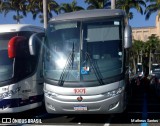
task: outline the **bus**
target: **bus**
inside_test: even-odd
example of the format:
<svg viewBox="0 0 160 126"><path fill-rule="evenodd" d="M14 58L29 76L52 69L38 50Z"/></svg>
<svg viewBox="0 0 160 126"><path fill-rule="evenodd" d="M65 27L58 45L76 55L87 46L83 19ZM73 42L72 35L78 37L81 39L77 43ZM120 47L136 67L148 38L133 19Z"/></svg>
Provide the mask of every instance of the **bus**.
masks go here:
<svg viewBox="0 0 160 126"><path fill-rule="evenodd" d="M143 68L142 63L137 63L137 76L142 77L143 75Z"/></svg>
<svg viewBox="0 0 160 126"><path fill-rule="evenodd" d="M3 24L1 25L0 26L0 113L13 113L20 112L35 108L42 105L43 95L43 79L42 64L40 61L40 52L41 48L39 43L37 47L36 53L34 56L30 54L29 49L29 38L30 38L32 34L39 33L44 33L44 28L28 24Z"/></svg>
<svg viewBox="0 0 160 126"><path fill-rule="evenodd" d="M131 28L130 26L126 24L126 17L124 11L120 10L100 9L96 9L94 10L86 10L62 14L59 15L51 19L48 24L45 34L43 61L44 90L44 96L45 106L48 113L69 114L98 114L121 113L125 110L127 103L127 93L129 78L129 69L128 62L129 64L129 59L128 55L129 49L132 45Z"/></svg>
<svg viewBox="0 0 160 126"><path fill-rule="evenodd" d="M151 66L151 74L153 75L160 74L160 64L158 63L153 63Z"/></svg>

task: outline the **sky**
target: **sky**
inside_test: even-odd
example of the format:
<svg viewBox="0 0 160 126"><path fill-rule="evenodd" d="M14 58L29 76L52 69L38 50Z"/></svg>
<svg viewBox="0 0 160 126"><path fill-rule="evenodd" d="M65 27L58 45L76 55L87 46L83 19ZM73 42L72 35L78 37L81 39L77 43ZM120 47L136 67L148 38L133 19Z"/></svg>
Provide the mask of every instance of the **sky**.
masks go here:
<svg viewBox="0 0 160 126"><path fill-rule="evenodd" d="M145 15L143 15L139 14L136 10L132 10L133 14L133 16L134 16L132 20L129 21L131 26L134 27L142 27L155 26L155 22L156 16L157 13L152 14L149 19L149 20L146 21L145 19ZM39 26L42 26L43 28L43 26L42 22L41 24L39 19L37 16L36 20L34 20L32 19L32 15L30 14L28 14L27 17L23 18L20 22L20 23L25 24L25 23L27 24L31 24ZM13 20L13 16L15 13L13 12L11 12L8 14L7 15L5 18L1 13L0 16L0 24L13 24L17 22ZM88 6L84 3L84 0L77 0L77 5L81 6L85 8ZM62 3L70 3L74 0L56 0L59 4ZM55 16L57 15L52 15Z"/></svg>

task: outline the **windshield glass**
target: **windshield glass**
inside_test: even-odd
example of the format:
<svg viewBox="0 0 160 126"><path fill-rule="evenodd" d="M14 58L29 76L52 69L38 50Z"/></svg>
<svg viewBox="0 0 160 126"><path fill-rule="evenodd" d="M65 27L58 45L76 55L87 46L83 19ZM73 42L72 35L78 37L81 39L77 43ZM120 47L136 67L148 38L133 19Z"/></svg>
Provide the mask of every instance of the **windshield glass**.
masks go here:
<svg viewBox="0 0 160 126"><path fill-rule="evenodd" d="M104 20L105 21L100 21L84 22L83 27L84 30L83 35L84 35L83 38L84 39L83 44L83 61L81 69L81 72L83 80L94 80L98 78L100 79L104 79L110 77L112 77L118 75L122 72L122 43L121 26L121 22L117 20L112 20L108 21ZM87 68L88 70L88 72L84 72L83 68ZM86 58L86 54L90 54L87 56ZM96 74L97 72L97 76Z"/></svg>
<svg viewBox="0 0 160 126"><path fill-rule="evenodd" d="M47 78L55 80L72 81L91 81L100 79L104 79L109 77L113 77L122 73L122 61L123 57L122 46L122 35L121 28L122 26L119 20L99 20L95 21L71 22L64 22L50 23L47 30L46 39L44 61L44 74Z"/></svg>
<svg viewBox="0 0 160 126"><path fill-rule="evenodd" d="M2 34L1 32L0 37L0 81L4 81L12 78L13 74L13 59L9 59L8 54L8 43L10 39L14 36L15 36L15 33L4 33Z"/></svg>
<svg viewBox="0 0 160 126"><path fill-rule="evenodd" d="M24 36L28 38L29 38L29 36L35 32L31 31L21 31L17 32L10 32L0 33L0 81L5 81L10 79L13 78L15 73L17 73L17 71L21 70L21 71L28 66L23 63L21 62L25 62L26 63L26 61L24 61L24 59L17 62L13 59L10 59L8 56L8 43L11 38L15 36ZM16 68L15 70L15 61L17 65L18 63L22 65L23 64L23 66L20 70L19 68L20 66L19 64L18 69ZM24 74L25 74L26 70L22 72L21 75ZM32 62L32 61L31 57L30 60L27 60ZM33 64L32 66L34 66ZM20 76L19 74L18 76Z"/></svg>
<svg viewBox="0 0 160 126"><path fill-rule="evenodd" d="M47 48L45 52L45 75L49 78L59 80L61 76L64 76L63 73L68 75L65 78L66 81L75 81L80 79L79 72L79 65L80 57L79 59L80 53L79 49L80 41L80 29L77 23L75 22L67 22L69 23L64 23L50 24L49 27L47 34Z"/></svg>

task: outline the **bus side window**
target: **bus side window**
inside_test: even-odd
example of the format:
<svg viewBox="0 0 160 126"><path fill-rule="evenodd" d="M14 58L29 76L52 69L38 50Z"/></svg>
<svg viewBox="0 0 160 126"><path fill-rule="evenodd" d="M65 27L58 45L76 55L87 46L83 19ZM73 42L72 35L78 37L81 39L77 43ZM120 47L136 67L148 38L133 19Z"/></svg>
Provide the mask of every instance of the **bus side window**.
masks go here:
<svg viewBox="0 0 160 126"><path fill-rule="evenodd" d="M37 44L36 49L37 53L36 51L36 55L30 55L28 44L28 41L23 44L25 45L21 45L19 55L15 58L16 62L15 61L16 68L15 66L16 74L17 78L20 79L27 78L25 77L29 76L35 72L37 68L36 64L37 64L39 58L40 48L40 44Z"/></svg>

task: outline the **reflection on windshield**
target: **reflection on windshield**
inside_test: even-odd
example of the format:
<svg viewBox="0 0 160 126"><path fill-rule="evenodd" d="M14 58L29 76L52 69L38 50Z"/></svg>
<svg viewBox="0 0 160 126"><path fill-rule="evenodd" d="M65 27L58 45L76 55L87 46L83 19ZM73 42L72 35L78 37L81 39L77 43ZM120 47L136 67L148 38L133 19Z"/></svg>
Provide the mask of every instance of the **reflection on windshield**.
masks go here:
<svg viewBox="0 0 160 126"><path fill-rule="evenodd" d="M0 81L3 81L8 80L14 77L17 77L18 75L18 78L22 79L22 77L25 77L30 74L34 71L36 67L35 68L37 57L38 56L34 57L30 56L30 58L27 54L29 53L24 51L24 54L20 53L23 55L22 58L16 58L16 63L14 62L13 64L13 60L15 59L9 59L8 56L8 43L11 38L15 36L26 36L24 37L28 38L35 32L33 31L18 31L16 32L8 32L0 33ZM20 75L19 72L19 71L22 71ZM14 65L17 64L19 65ZM21 68L19 67L22 66ZM19 52L18 54L20 54Z"/></svg>
<svg viewBox="0 0 160 126"><path fill-rule="evenodd" d="M69 81L90 81L97 80L101 83L103 83L103 81L100 82L99 80L104 79L109 77L113 77L122 73L123 56L121 32L121 22L117 20L116 21L84 22L83 21L80 27L80 24L75 22L70 22L50 24L47 32L46 47L44 58L45 59L44 66L45 66L44 73L45 77L56 80ZM69 58L73 50L73 42L74 44L74 60L72 60L72 65L67 66L68 62L68 58ZM64 78L61 80L62 73ZM83 34L81 30L80 31L82 25ZM82 35L80 39L80 33ZM64 68L66 69L64 74ZM84 40L82 41L79 40Z"/></svg>
<svg viewBox="0 0 160 126"><path fill-rule="evenodd" d="M9 41L12 37L17 35L18 34L14 32L12 33L1 33L0 36L0 81L3 81L11 79L13 76L13 59L9 59L8 54L8 43Z"/></svg>
<svg viewBox="0 0 160 126"><path fill-rule="evenodd" d="M0 36L0 81L3 81L11 79L13 76L13 59L9 59L8 54L8 43L11 38L17 34L15 33L2 33Z"/></svg>
<svg viewBox="0 0 160 126"><path fill-rule="evenodd" d="M79 62L80 50L79 52L80 37L79 28L78 28L73 25L70 25L69 23L68 27L63 25L58 25L58 27L57 28L56 24L54 28L53 25L51 31L48 32L48 43L47 48L48 48L45 53L46 54L45 59L46 59L45 66L45 70L47 70L46 74L48 77L49 78L53 78L57 80L58 80L62 77L61 76L65 77L65 81L71 80L72 81L76 81L80 79L79 72ZM72 53L73 49L73 43L74 45L74 60L72 63L72 65L68 65L68 61ZM64 29L63 29L60 27L64 27ZM64 74L64 69L66 69ZM53 30L53 29L57 29L58 30ZM71 68L72 66L72 70ZM66 75L67 73L67 77Z"/></svg>
<svg viewBox="0 0 160 126"><path fill-rule="evenodd" d="M12 78L13 70L13 68L12 63L13 65L13 60L8 58L8 51L6 50L0 50L0 81L8 80L8 79Z"/></svg>

